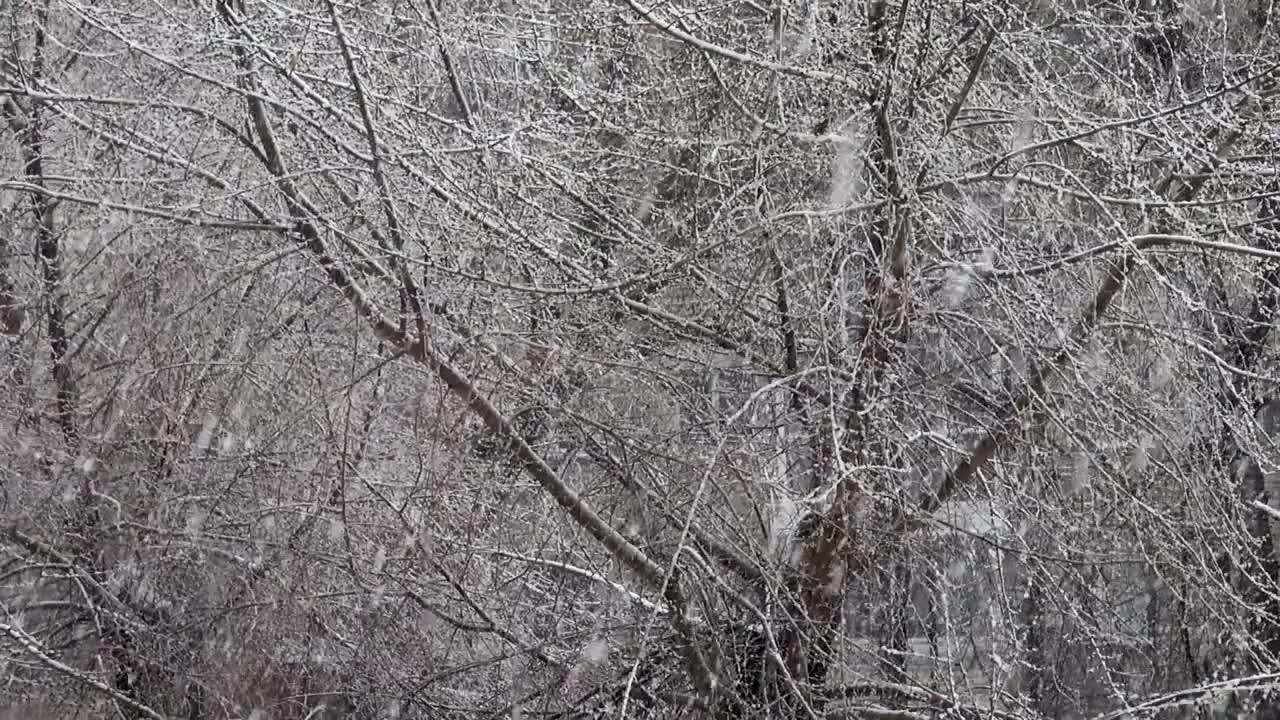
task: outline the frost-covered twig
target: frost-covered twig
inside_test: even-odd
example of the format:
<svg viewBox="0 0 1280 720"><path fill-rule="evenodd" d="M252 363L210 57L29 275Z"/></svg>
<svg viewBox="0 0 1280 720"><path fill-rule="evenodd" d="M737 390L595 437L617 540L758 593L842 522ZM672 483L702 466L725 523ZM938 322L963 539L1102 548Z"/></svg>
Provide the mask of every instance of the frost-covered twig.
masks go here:
<svg viewBox="0 0 1280 720"><path fill-rule="evenodd" d="M52 657L43 649L38 641L21 629L6 623L0 623L0 633L14 641L24 652L38 660L43 666L108 696L118 703L125 705L153 720L165 720L165 716L87 674L67 665Z"/></svg>
<svg viewBox="0 0 1280 720"><path fill-rule="evenodd" d="M1267 504L1257 500L1254 500L1249 503L1250 506L1267 514L1274 520L1280 520L1280 510L1277 509Z"/></svg>
<svg viewBox="0 0 1280 720"><path fill-rule="evenodd" d="M1267 673L1209 683L1157 696L1119 710L1096 716L1090 720L1118 720L1148 716L1167 708L1193 706L1216 701L1224 695L1261 690L1269 690L1280 687L1280 673Z"/></svg>
<svg viewBox="0 0 1280 720"><path fill-rule="evenodd" d="M492 550L491 554L561 571L567 574L577 576L608 587L626 597L632 602L649 611L665 616L670 611L664 604L652 602L621 584L611 580L595 572L564 562L534 557L517 553L499 550Z"/></svg>

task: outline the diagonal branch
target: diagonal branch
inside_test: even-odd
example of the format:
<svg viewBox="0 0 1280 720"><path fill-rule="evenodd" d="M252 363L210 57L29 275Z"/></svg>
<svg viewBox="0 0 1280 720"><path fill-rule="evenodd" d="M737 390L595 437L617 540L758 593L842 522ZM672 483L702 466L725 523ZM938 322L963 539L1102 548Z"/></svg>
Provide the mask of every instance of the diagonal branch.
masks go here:
<svg viewBox="0 0 1280 720"><path fill-rule="evenodd" d="M435 32L438 48L452 92L462 114L467 127L475 131L476 125L471 106L462 87L461 77L450 53L443 32L443 25L438 10L436 0L426 0L426 4L431 17Z"/></svg>
<svg viewBox="0 0 1280 720"><path fill-rule="evenodd" d="M1051 379L1074 362L1079 351L1100 319L1106 312L1131 275L1143 250L1164 239L1166 235L1152 235L1131 243L1120 257L1111 260L1106 276L1090 302L1083 307L1064 344L1045 361L1034 369L1020 393L1006 408L992 429L985 434L971 453L947 472L937 490L925 497L914 516L902 515L895 523L895 531L903 532L915 527L935 511L992 459L997 451L1008 441L1010 433L1030 406L1041 398ZM1219 144L1215 153L1189 181L1181 181L1173 173L1157 186L1164 193L1181 183L1170 199L1176 202L1187 202L1195 196L1211 174L1228 156L1244 131L1233 128ZM1268 99L1243 114L1241 125L1272 106ZM1268 86L1274 84L1276 71L1280 66L1275 66L1265 78ZM1237 104L1237 110L1243 110L1247 105Z"/></svg>
<svg viewBox="0 0 1280 720"><path fill-rule="evenodd" d="M657 588L671 610L669 619L682 640L682 649L693 684L708 698L717 692L716 683L699 648L677 567L667 572L611 526L573 490L533 447L520 431L479 390L472 380L435 349L425 333L415 340L402 327L388 320L329 251L312 218L317 214L290 178L264 103L257 94L245 92L251 123L260 141L269 170L294 222L291 235L310 252L335 288L339 290L380 339L404 351L406 355L431 370L485 425L495 438L508 449L535 481L557 502L576 523L594 537L615 558L653 588ZM234 49L247 83L257 82L252 60L246 47L238 46ZM218 6L225 21L234 28L241 26L237 12L224 2Z"/></svg>
<svg viewBox="0 0 1280 720"><path fill-rule="evenodd" d="M41 664L56 672L109 697L116 702L126 706L146 717L156 720L165 720L165 716L91 676L52 657L42 648L37 640L19 628L5 623L0 623L0 633L15 643L26 653L37 659Z"/></svg>
<svg viewBox="0 0 1280 720"><path fill-rule="evenodd" d="M954 122L967 100L978 77L986 63L991 48L998 34L998 28L992 24L977 54L971 62L968 75L960 91L949 108L943 123L942 135L946 136L950 131Z"/></svg>

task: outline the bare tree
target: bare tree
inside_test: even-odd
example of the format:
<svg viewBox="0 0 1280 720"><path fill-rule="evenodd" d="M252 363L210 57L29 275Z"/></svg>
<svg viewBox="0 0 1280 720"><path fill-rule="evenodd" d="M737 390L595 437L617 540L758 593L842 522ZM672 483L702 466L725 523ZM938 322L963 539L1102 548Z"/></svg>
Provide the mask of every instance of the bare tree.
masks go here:
<svg viewBox="0 0 1280 720"><path fill-rule="evenodd" d="M176 717L1275 717L1280 654L1273 326L1280 289L1273 120L1280 69L1269 8L1194 2L988 2L482 3L217 0L213 3L8 2L0 87L8 146L0 244L0 341L6 344L0 627L6 703L36 713Z"/></svg>

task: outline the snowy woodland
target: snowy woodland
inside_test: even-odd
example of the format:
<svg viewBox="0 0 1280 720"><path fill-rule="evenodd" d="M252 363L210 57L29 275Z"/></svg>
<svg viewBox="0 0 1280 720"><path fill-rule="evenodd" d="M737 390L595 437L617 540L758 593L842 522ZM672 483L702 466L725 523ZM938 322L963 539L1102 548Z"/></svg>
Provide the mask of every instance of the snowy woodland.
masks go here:
<svg viewBox="0 0 1280 720"><path fill-rule="evenodd" d="M1280 719L1280 305L1280 2L1243 0L0 0L0 718L336 720L730 718L921 720Z"/></svg>

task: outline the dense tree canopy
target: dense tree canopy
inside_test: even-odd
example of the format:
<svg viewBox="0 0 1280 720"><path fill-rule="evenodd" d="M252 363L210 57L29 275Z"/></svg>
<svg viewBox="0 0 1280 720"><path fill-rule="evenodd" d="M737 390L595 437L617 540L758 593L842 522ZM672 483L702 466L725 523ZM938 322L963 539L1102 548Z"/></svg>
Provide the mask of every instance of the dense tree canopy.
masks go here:
<svg viewBox="0 0 1280 720"><path fill-rule="evenodd" d="M17 718L1280 718L1280 353L1272 333L1280 298L1280 45L1270 0L840 0L452 2L445 0L1 0L0 105L4 129L0 210L0 490L0 697Z"/></svg>

